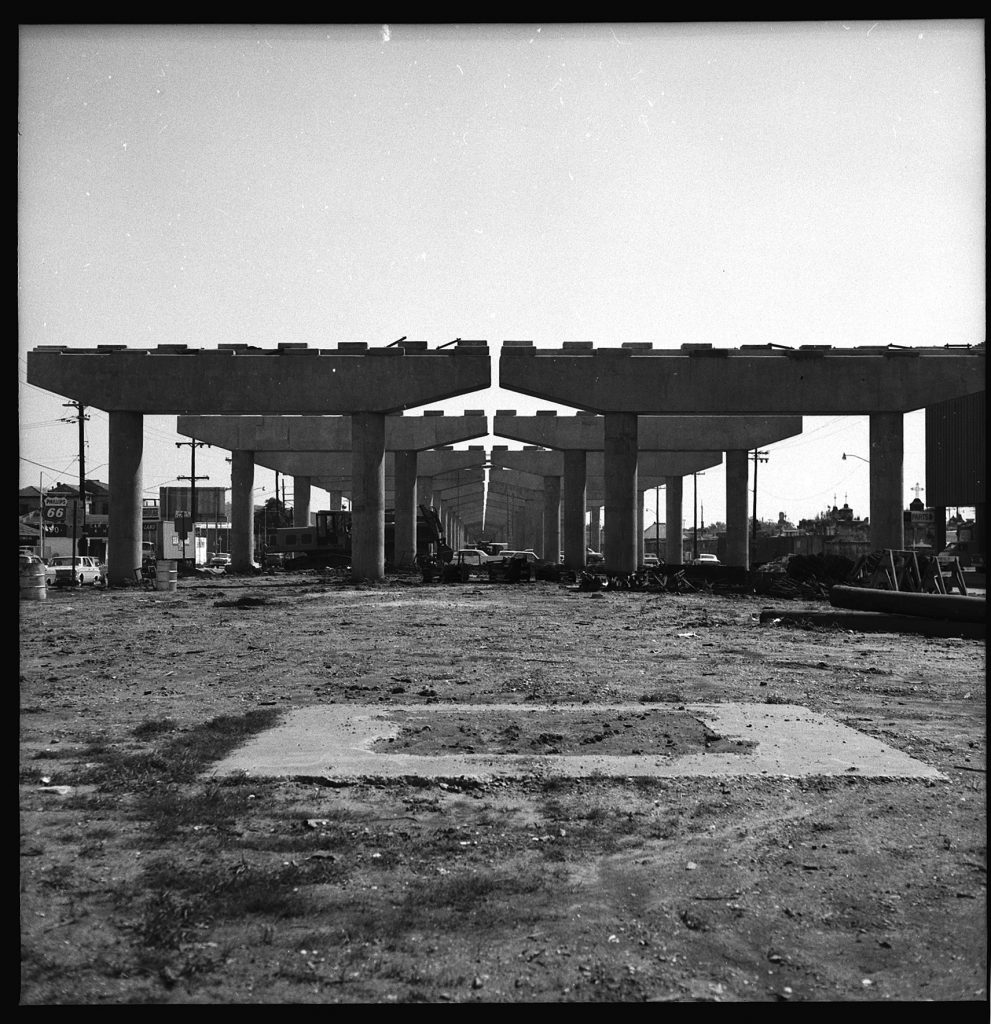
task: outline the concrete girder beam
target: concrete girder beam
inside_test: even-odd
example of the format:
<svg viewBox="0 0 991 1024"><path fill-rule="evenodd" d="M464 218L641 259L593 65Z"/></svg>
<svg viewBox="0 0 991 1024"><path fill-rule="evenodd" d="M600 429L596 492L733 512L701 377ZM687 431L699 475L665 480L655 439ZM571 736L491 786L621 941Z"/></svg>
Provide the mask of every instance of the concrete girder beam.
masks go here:
<svg viewBox="0 0 991 1024"><path fill-rule="evenodd" d="M429 477L418 475L417 481L428 480L432 494L435 488L443 488L477 482L484 480L484 470L468 468L460 470L442 472ZM340 490L345 497L350 494L352 484L351 473L311 478L312 485L330 492ZM385 484L387 493L393 493L395 489L395 474L387 474Z"/></svg>
<svg viewBox="0 0 991 1024"><path fill-rule="evenodd" d="M278 349L258 349L235 344L211 350L168 344L152 349L129 349L123 346L99 346L93 350L44 345L27 353L27 382L106 411L131 411L149 415L336 415L372 412L393 413L489 388L491 381L491 361L486 341L461 341L453 348L428 350L424 341L374 349L363 343L342 343L333 350L281 344Z"/></svg>
<svg viewBox="0 0 991 1024"><path fill-rule="evenodd" d="M229 450L242 449L257 452L307 452L352 451L352 416L178 416L177 433ZM428 411L420 416L402 415L390 416L385 420L386 452L419 451L465 442L488 434L488 418L483 411L466 411L460 416L446 416L440 411Z"/></svg>
<svg viewBox="0 0 991 1024"><path fill-rule="evenodd" d="M639 450L680 452L757 448L802 433L802 416L640 416L638 424ZM534 416L518 416L512 410L500 410L493 416L494 435L527 444L558 450L602 451L604 446L604 417L595 414L579 413L572 417L560 416L553 410L540 411Z"/></svg>
<svg viewBox="0 0 991 1024"><path fill-rule="evenodd" d="M690 452L638 451L638 472L646 477L684 476L723 464L723 453L717 450L690 451ZM530 473L536 476L564 475L564 451L502 451L494 448L490 456L491 466ZM586 458L586 472L590 482L604 478L605 472L604 451L588 451Z"/></svg>
<svg viewBox="0 0 991 1024"><path fill-rule="evenodd" d="M501 481L494 483L490 481L487 491L489 496L500 496L508 498L528 500L543 500L543 489L524 486Z"/></svg>
<svg viewBox="0 0 991 1024"><path fill-rule="evenodd" d="M253 453L256 465L288 475L307 475L313 478L322 477L348 476L353 472L352 452L331 451L323 452L289 452L270 451ZM416 451L416 471L418 476L434 477L440 473L481 467L485 461L485 451L450 450L446 451ZM384 466L387 480L395 477L395 452L386 451Z"/></svg>
<svg viewBox="0 0 991 1024"><path fill-rule="evenodd" d="M457 508L470 503L482 504L485 500L485 493L483 488L479 486L469 488L447 490L438 495L435 495L441 507L448 508Z"/></svg>
<svg viewBox="0 0 991 1024"><path fill-rule="evenodd" d="M556 403L601 413L619 412L643 415L866 415L878 412L907 412L939 401L985 391L985 346L981 344L964 349L803 346L792 351L758 345L725 350L702 346L655 350L648 344L632 343L621 348L594 348L591 343L566 343L562 349L536 349L531 342L504 341L500 352L499 387Z"/></svg>

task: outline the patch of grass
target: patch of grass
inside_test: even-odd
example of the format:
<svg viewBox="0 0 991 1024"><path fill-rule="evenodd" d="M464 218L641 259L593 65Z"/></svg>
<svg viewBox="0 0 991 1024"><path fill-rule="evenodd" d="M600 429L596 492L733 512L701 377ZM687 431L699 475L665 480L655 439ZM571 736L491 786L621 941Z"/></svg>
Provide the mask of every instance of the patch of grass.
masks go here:
<svg viewBox="0 0 991 1024"><path fill-rule="evenodd" d="M726 813L726 803L718 800L713 800L699 799L692 808L690 813L690 817L695 818L715 816L720 817Z"/></svg>
<svg viewBox="0 0 991 1024"><path fill-rule="evenodd" d="M79 748L69 747L58 747L60 748L47 749L37 752L32 755L32 760L41 760L52 761L77 759L81 756L81 752Z"/></svg>
<svg viewBox="0 0 991 1024"><path fill-rule="evenodd" d="M281 853L288 855L302 855L320 852L332 852L350 856L358 845L356 841L340 832L315 831L306 834L286 835L256 835L243 838L236 842L237 848Z"/></svg>
<svg viewBox="0 0 991 1024"><path fill-rule="evenodd" d="M661 689L644 693L638 700L642 703L673 703L678 704L686 702L687 698L677 690L673 689L667 690L659 690Z"/></svg>
<svg viewBox="0 0 991 1024"><path fill-rule="evenodd" d="M212 781L204 787L191 793L188 789L174 784L156 790L141 799L140 804L141 812L152 825L158 838L166 838L181 828L201 824L208 824L217 828L229 827L240 816L246 814L251 808L252 789L245 781L236 787L226 786Z"/></svg>
<svg viewBox="0 0 991 1024"><path fill-rule="evenodd" d="M244 609L272 605L283 604L284 602L276 600L272 600L266 597L243 596L233 600L223 600L215 601L213 606L220 608L233 608Z"/></svg>
<svg viewBox="0 0 991 1024"><path fill-rule="evenodd" d="M304 915L313 910L313 904L300 891L307 886L345 883L350 875L350 867L340 860L319 858L302 862L279 863L270 867L249 865L244 861L211 864L200 869L177 868L173 862L163 859L146 866L141 886L154 892L169 892L181 897L176 905L194 905L200 920L222 920L229 922L256 915L283 917Z"/></svg>
<svg viewBox="0 0 991 1024"><path fill-rule="evenodd" d="M83 755L87 760L99 762L95 767L81 771L75 782L96 784L104 791L150 791L156 786L194 782L208 764L220 759L251 736L275 724L280 714L276 709L257 709L240 716L221 716L189 730L177 734L161 747L150 752L128 752L105 741L93 743Z"/></svg>
<svg viewBox="0 0 991 1024"><path fill-rule="evenodd" d="M72 865L54 865L42 874L39 884L43 887L57 891L65 891L70 888L74 880L74 871Z"/></svg>
<svg viewBox="0 0 991 1024"><path fill-rule="evenodd" d="M160 719L147 720L141 723L132 730L132 734L137 738L142 739L147 739L168 732L172 732L178 729L178 724L172 718L167 717Z"/></svg>
<svg viewBox="0 0 991 1024"><path fill-rule="evenodd" d="M391 944L402 944L405 935L430 931L451 936L467 933L476 936L492 929L523 924L546 917L547 910L543 899L534 899L535 894L545 894L553 890L553 875L542 869L484 868L478 871L419 877L416 882L398 896L382 891L360 900L344 892L336 901L321 908L321 917L331 916L354 948L364 943L380 943L385 935Z"/></svg>
<svg viewBox="0 0 991 1024"><path fill-rule="evenodd" d="M648 839L671 839L678 835L680 820L679 816L669 816L669 817L650 823L647 828L646 834Z"/></svg>

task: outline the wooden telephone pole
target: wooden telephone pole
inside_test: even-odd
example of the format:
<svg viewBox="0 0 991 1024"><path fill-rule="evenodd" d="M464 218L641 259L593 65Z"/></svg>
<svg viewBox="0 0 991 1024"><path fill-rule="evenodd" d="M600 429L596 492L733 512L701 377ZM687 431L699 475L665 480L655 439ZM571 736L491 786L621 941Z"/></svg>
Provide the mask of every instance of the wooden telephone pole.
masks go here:
<svg viewBox="0 0 991 1024"><path fill-rule="evenodd" d="M191 484L190 507L189 513L193 539L193 563L196 564L196 532L195 527L197 510L196 505L196 480L208 480L209 476L197 476L195 472L195 452L197 447L212 447L208 443L194 440L187 442L176 442L176 447L191 446L191 476L177 476L177 480L189 480ZM185 538L183 544L183 559L185 562Z"/></svg>

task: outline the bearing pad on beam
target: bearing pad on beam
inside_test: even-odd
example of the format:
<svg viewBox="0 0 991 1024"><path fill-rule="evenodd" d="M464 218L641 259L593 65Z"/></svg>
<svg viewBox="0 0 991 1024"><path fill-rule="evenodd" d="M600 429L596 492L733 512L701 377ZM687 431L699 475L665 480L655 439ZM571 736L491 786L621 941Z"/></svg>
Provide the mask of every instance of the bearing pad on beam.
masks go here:
<svg viewBox="0 0 991 1024"><path fill-rule="evenodd" d="M243 772L251 776L321 779L329 783L374 778L472 778L480 781L526 777L776 777L842 776L847 778L947 780L935 769L875 739L800 706L739 703L710 704L536 705L503 704L331 705L292 710L282 724L259 735L212 767L210 775ZM453 714L464 719L496 712L506 723L535 714L566 716L662 714L672 718L679 714L702 723L722 740L719 751L670 756L661 746L634 754L557 753L539 754L481 753L411 754L382 751L382 742L399 737L405 724Z"/></svg>

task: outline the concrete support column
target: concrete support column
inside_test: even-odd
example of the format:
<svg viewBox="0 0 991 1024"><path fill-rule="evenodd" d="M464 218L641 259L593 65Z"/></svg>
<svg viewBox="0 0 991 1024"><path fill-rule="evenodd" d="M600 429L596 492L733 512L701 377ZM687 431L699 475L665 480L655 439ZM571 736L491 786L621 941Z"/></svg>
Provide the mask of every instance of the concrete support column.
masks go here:
<svg viewBox="0 0 991 1024"><path fill-rule="evenodd" d="M543 557L554 564L558 564L561 552L561 476L544 476L543 522L542 539Z"/></svg>
<svg viewBox="0 0 991 1024"><path fill-rule="evenodd" d="M601 553L602 546L601 506L596 504L591 507L590 512L589 538L588 544L593 550Z"/></svg>
<svg viewBox="0 0 991 1024"><path fill-rule="evenodd" d="M342 500L343 492L338 490L333 490L328 492L329 494L329 511L340 511L342 508Z"/></svg>
<svg viewBox="0 0 991 1024"><path fill-rule="evenodd" d="M137 412L111 411L109 415L109 530L107 550L107 571L109 585L135 582L134 570L142 566L142 472L143 450L143 415Z"/></svg>
<svg viewBox="0 0 991 1024"><path fill-rule="evenodd" d="M637 506L637 563L638 567L644 564L645 547L644 542L644 491L639 489L637 492L638 497Z"/></svg>
<svg viewBox="0 0 991 1024"><path fill-rule="evenodd" d="M682 530L683 516L683 478L679 476L665 477L666 540L665 545L665 561L670 564L682 564L684 559Z"/></svg>
<svg viewBox="0 0 991 1024"><path fill-rule="evenodd" d="M526 499L524 521L524 540L523 549L532 549L540 557L544 557L541 544L543 503L541 498Z"/></svg>
<svg viewBox="0 0 991 1024"><path fill-rule="evenodd" d="M254 478L254 455L252 451L236 450L232 452L231 473L232 484L231 507L231 567L233 571L248 571L253 567L254 544L254 511L253 500Z"/></svg>
<svg viewBox="0 0 991 1024"><path fill-rule="evenodd" d="M873 413L869 418L870 460L870 540L873 549L904 549L903 488L903 451L904 415L900 413Z"/></svg>
<svg viewBox="0 0 991 1024"><path fill-rule="evenodd" d="M352 576L353 581L381 580L384 576L385 453L385 414L368 412L353 414L352 421Z"/></svg>
<svg viewBox="0 0 991 1024"><path fill-rule="evenodd" d="M394 452L395 468L395 528L394 563L396 567L413 565L416 557L417 455L416 450L402 450Z"/></svg>
<svg viewBox="0 0 991 1024"><path fill-rule="evenodd" d="M726 452L726 510L727 514L726 557L727 565L740 566L749 569L748 491L749 455L748 451L732 450Z"/></svg>
<svg viewBox="0 0 991 1024"><path fill-rule="evenodd" d="M304 527L309 526L311 498L311 478L307 476L293 476L293 498L294 502L293 511L293 525L297 527Z"/></svg>
<svg viewBox="0 0 991 1024"><path fill-rule="evenodd" d="M604 474L606 525L605 561L608 571L618 574L633 573L637 568L637 513L638 419L636 413L623 413L604 414Z"/></svg>
<svg viewBox="0 0 991 1024"><path fill-rule="evenodd" d="M587 490L587 461L586 452L582 450L566 450L564 454L563 541L566 567L576 572L584 569L587 563L586 552L585 513Z"/></svg>

